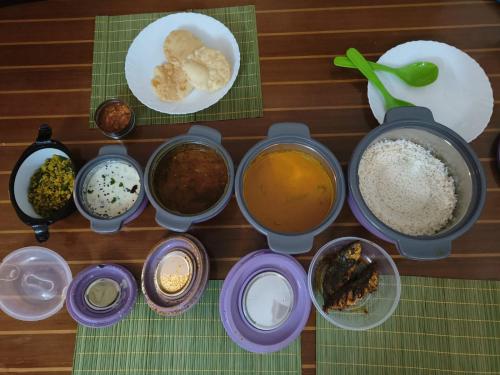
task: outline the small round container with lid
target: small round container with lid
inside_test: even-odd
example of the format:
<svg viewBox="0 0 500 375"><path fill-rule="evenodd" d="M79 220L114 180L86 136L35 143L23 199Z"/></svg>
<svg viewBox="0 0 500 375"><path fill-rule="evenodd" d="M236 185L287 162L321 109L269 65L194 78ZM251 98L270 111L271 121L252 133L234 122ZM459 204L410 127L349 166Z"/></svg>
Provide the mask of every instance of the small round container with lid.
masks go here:
<svg viewBox="0 0 500 375"><path fill-rule="evenodd" d="M365 330L373 328L383 323L394 313L400 300L401 288L400 276L396 266L390 255L378 245L370 241L356 237L343 237L328 242L318 250L311 262L308 273L308 286L310 297L316 308L325 319L332 324L341 328L352 330ZM378 285L376 291L363 297L355 305L340 311L325 310L323 292L324 280L329 262L328 257L334 256L341 250L358 241L361 245L361 258L364 264L375 262L378 275Z"/></svg>
<svg viewBox="0 0 500 375"><path fill-rule="evenodd" d="M90 223L92 230L98 233L113 233L119 231L122 226L130 222L139 216L147 205L147 199L144 189L142 169L138 162L129 156L126 148L122 145L110 145L100 148L98 157L88 162L80 171L75 179L74 198L78 210Z"/></svg>
<svg viewBox="0 0 500 375"><path fill-rule="evenodd" d="M119 265L113 264L102 264L100 265L87 267L77 275L71 284L68 290L68 295L66 303L67 309L72 318L80 324L93 328L101 328L110 326L115 324L127 316L132 309L136 301L137 295L137 284L132 274L125 268Z"/></svg>
<svg viewBox="0 0 500 375"><path fill-rule="evenodd" d="M0 265L0 309L8 315L18 320L31 321L43 320L55 314L63 307L68 287L72 278L70 268L64 259L54 251L41 247L33 246L19 249L6 256Z"/></svg>
<svg viewBox="0 0 500 375"><path fill-rule="evenodd" d="M244 257L231 269L224 282L221 292L219 303L221 320L228 335L236 344L248 351L259 353L266 353L278 351L286 347L298 337L303 329L309 316L311 304L307 289L307 276L301 265L292 256L275 253L269 250L260 250L251 253Z"/></svg>
<svg viewBox="0 0 500 375"><path fill-rule="evenodd" d="M201 242L191 235L184 234L170 237L156 245L150 253L145 262L142 272L142 278L141 287L147 303L151 309L161 315L168 316L173 316L181 314L193 307L200 299L205 289L208 280L209 270L209 263L207 254Z"/></svg>
<svg viewBox="0 0 500 375"><path fill-rule="evenodd" d="M121 100L116 98L112 98L105 101L99 105L94 114L94 122L103 134L113 139L119 139L123 138L131 132L135 127L135 114L131 107L128 104Z"/></svg>

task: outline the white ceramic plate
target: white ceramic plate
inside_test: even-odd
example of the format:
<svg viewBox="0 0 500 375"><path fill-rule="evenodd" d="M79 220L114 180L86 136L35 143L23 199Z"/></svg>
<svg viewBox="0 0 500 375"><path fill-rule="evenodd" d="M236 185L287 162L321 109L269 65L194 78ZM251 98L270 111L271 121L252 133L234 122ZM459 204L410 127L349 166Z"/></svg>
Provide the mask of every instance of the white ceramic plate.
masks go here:
<svg viewBox="0 0 500 375"><path fill-rule="evenodd" d="M429 61L439 65L439 78L431 85L418 88L409 86L392 74L378 71L377 74L388 90L396 97L410 102L416 105L429 108L432 112L436 121L452 129L469 142L478 137L487 126L493 112L493 92L488 78L481 66L466 53L452 46L443 43L432 41L414 41L399 45L391 49L381 56L378 62L386 65L397 67L418 61ZM368 98L371 109L379 124L383 122L385 111L382 96L372 85L368 83Z"/></svg>
<svg viewBox="0 0 500 375"><path fill-rule="evenodd" d="M159 19L145 27L136 37L129 48L125 62L125 74L129 88L132 92L144 105L159 112L171 114L185 114L197 112L218 102L231 88L237 76L240 64L240 54L238 45L233 35L226 26L214 18L197 13L176 13ZM206 92L194 89L186 98L178 102L165 102L158 99L151 85L155 67L167 61L163 51L163 43L170 32L177 29L185 29L197 36L207 47L220 50L228 60L232 69L232 74L228 83L222 88L213 92Z"/></svg>

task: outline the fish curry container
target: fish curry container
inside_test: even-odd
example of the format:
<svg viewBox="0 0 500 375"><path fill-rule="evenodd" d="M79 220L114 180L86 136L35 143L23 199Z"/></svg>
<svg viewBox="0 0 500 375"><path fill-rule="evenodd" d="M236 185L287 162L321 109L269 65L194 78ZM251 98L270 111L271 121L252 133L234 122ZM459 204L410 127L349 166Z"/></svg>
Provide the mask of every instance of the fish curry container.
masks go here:
<svg viewBox="0 0 500 375"><path fill-rule="evenodd" d="M339 214L345 199L345 182L341 166L337 159L327 147L311 138L309 129L305 124L297 123L278 123L271 126L268 131L267 138L252 147L243 158L238 168L235 180L235 193L239 207L247 221L256 229L267 237L269 248L276 252L288 254L296 254L308 252L312 248L314 237L323 231L332 224ZM245 172L256 158L263 153L277 149L300 150L312 156L321 162L335 183L334 201L327 215L319 225L307 232L295 234L279 233L271 230L260 223L250 213L244 198L243 191Z"/></svg>

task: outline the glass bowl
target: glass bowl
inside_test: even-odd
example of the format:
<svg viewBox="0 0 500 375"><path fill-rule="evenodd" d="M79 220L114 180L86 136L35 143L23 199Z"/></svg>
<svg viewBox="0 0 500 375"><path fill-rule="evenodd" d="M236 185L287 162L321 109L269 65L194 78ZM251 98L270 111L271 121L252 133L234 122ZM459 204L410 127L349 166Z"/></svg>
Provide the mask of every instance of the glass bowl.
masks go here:
<svg viewBox="0 0 500 375"><path fill-rule="evenodd" d="M393 314L400 300L401 286L399 273L394 262L388 253L375 243L358 237L343 237L331 241L320 248L312 260L308 273L308 285L309 293L315 307L326 320L337 327L352 330L365 330L373 328L383 323ZM328 313L323 310L323 297L320 290L316 287L317 279L321 277L318 270L318 266L323 258L338 251L348 245L357 241L362 243L362 250L361 257L368 262L376 261L379 274L379 284L377 290L361 300L355 305L342 311L333 311Z"/></svg>

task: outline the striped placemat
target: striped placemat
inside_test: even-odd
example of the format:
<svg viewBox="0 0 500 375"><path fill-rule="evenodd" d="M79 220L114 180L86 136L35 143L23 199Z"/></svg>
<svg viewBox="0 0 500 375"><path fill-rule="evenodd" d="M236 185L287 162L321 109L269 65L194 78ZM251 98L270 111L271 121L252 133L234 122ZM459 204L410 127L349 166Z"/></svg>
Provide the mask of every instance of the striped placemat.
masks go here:
<svg viewBox="0 0 500 375"><path fill-rule="evenodd" d="M402 277L402 291L400 304L392 317L382 325L371 330L359 332L343 330L331 325L317 312L316 319L316 354L318 375L335 374L363 375L372 374L396 374L400 375L431 374L500 374L500 282L490 281L458 280L414 277Z"/></svg>
<svg viewBox="0 0 500 375"><path fill-rule="evenodd" d="M92 83L89 123L91 127L95 127L93 120L95 110L101 102L109 98L118 97L131 105L135 112L138 125L152 125L245 118L262 117L263 111L255 7L251 5L245 6L198 10L191 11L202 13L217 19L226 25L234 35L239 45L241 58L239 74L231 90L216 104L204 110L194 114L182 115L171 115L160 113L146 107L135 98L129 89L125 77L124 67L126 54L132 41L145 26L170 13L159 13L139 14L120 16L98 16L95 20Z"/></svg>
<svg viewBox="0 0 500 375"><path fill-rule="evenodd" d="M220 322L218 303L222 281L210 281L201 301L191 310L181 316L173 318L162 317L151 311L141 294L132 312L127 318L114 326L103 329L93 329L79 326L77 331L73 370L73 375L98 374L166 374L170 375L205 374L301 374L301 359L300 338L287 348L277 353L262 355L246 352L231 341Z"/></svg>

